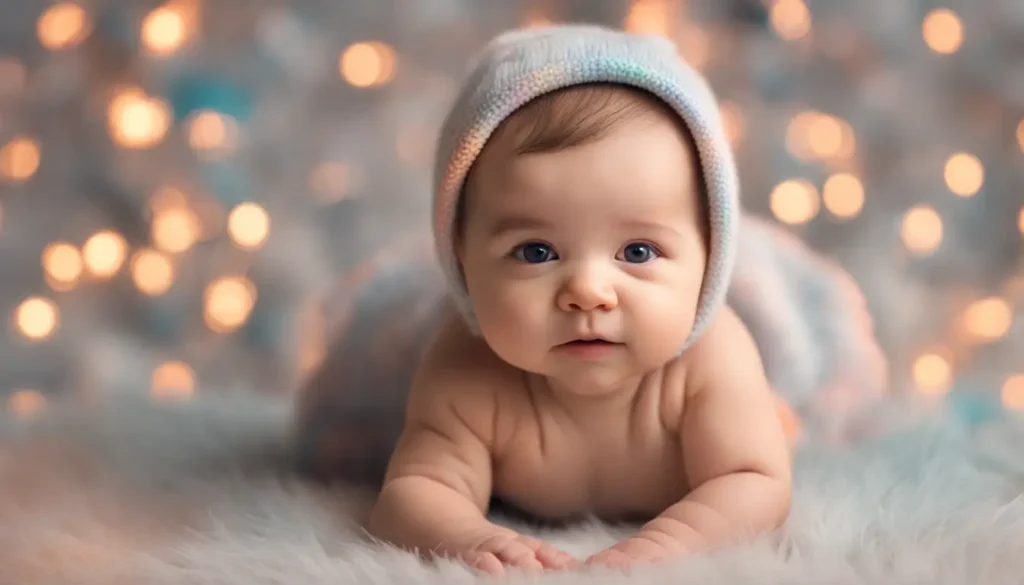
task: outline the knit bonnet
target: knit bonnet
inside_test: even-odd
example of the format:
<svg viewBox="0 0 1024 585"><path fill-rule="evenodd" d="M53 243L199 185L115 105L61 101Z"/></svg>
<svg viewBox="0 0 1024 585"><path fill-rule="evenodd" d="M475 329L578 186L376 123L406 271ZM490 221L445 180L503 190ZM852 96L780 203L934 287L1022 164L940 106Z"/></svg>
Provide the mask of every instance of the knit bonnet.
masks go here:
<svg viewBox="0 0 1024 585"><path fill-rule="evenodd" d="M692 328L683 350L690 346L704 330L725 299L735 259L739 208L739 185L734 159L721 121L718 104L708 84L700 74L681 59L674 44L668 38L626 32L600 26L576 24L508 31L494 38L480 51L441 129L435 160L432 227L436 254L447 279L451 297L472 331L479 332L455 250L455 217L467 174L493 132L514 112L540 95L571 86L592 83L614 83L644 90L665 102L680 118L694 139L704 185L710 242L707 264Z"/></svg>

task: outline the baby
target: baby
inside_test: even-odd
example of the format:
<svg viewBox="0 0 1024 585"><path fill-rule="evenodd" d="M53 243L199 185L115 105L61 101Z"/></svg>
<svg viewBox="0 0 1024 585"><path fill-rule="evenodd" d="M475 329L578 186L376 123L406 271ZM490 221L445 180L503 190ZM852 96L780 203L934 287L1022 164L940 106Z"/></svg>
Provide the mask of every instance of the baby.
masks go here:
<svg viewBox="0 0 1024 585"><path fill-rule="evenodd" d="M788 515L791 489L789 450L752 335L724 301L734 259L739 201L735 170L712 93L698 74L681 62L669 41L592 26L558 26L501 35L484 50L442 131L434 209L434 236L456 308L425 351L408 398L405 424L367 527L373 536L403 547L459 558L484 571L559 569L582 562L615 566L674 558L778 528ZM492 495L540 518L643 518L634 536L583 560L487 520Z"/></svg>

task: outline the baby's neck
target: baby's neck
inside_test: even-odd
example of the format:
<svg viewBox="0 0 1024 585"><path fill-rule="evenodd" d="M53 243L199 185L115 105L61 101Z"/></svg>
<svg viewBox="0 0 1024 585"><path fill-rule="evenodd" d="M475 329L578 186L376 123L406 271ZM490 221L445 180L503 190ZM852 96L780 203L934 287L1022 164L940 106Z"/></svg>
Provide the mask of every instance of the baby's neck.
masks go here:
<svg viewBox="0 0 1024 585"><path fill-rule="evenodd" d="M530 374L528 384L531 390L545 394L573 418L580 417L587 420L596 420L602 415L629 412L631 406L648 381L649 375L636 375L624 378L614 383L595 388L593 384L572 380L566 380Z"/></svg>

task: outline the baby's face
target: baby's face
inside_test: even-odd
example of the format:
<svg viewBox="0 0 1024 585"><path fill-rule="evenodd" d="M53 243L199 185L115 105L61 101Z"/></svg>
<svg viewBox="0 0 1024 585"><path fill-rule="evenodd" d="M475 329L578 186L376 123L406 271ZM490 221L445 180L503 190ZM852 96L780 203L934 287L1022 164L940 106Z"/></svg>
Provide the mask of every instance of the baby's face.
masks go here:
<svg viewBox="0 0 1024 585"><path fill-rule="evenodd" d="M678 354L692 327L707 257L702 231L694 153L682 131L663 117L654 114L619 122L599 140L556 152L518 155L499 137L482 153L470 181L459 255L474 310L483 337L500 358L524 371L572 381L574 386L592 387L597 392L662 365ZM606 343L577 343L586 339L601 339Z"/></svg>

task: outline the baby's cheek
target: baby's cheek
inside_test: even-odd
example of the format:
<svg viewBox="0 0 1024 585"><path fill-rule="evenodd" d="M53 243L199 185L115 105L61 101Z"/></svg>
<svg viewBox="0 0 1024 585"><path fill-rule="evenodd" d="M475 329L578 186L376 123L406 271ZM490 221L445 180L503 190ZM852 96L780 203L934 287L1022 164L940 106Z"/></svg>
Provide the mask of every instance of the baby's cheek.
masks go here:
<svg viewBox="0 0 1024 585"><path fill-rule="evenodd" d="M693 325L694 319L694 307L687 294L669 290L662 290L655 294L649 294L634 305L634 338L642 343L644 351L652 357L671 357L683 346Z"/></svg>
<svg viewBox="0 0 1024 585"><path fill-rule="evenodd" d="M477 317L483 332L493 349L500 354L521 354L538 345L538 337L543 337L543 328L539 325L548 321L550 315L544 313L543 300L527 287L500 287L493 290L489 296L476 305L478 309Z"/></svg>

